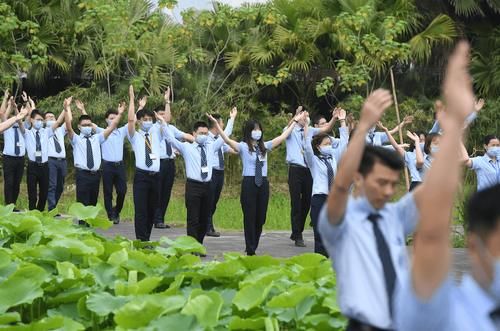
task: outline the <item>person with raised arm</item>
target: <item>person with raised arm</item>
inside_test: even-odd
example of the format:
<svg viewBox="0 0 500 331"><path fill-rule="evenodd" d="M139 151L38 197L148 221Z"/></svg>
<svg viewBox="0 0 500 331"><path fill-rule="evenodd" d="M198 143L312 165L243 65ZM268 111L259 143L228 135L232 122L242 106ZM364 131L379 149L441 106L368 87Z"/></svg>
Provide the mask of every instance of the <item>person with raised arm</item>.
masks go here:
<svg viewBox="0 0 500 331"><path fill-rule="evenodd" d="M330 138L332 142L332 147L335 151L336 159L337 164L345 151L347 147L349 140L349 128L346 123L346 119L347 115L346 111L342 108L336 108L334 116L338 119L340 123L339 132L339 138L336 138L330 135ZM320 114L315 117L313 122L314 128L322 128L326 125L328 125L328 123L323 115Z"/></svg>
<svg viewBox="0 0 500 331"><path fill-rule="evenodd" d="M368 131L366 138L366 144L373 146L382 146L385 144L389 143L389 139L386 132L376 132L376 126L372 126ZM395 127L391 130L387 131L393 135L405 126L412 123L413 119L413 116L406 116L401 123L400 123Z"/></svg>
<svg viewBox="0 0 500 331"><path fill-rule="evenodd" d="M117 126L120 120L121 114L124 112L125 106L122 102L118 107L118 114L108 127L100 133L94 134L94 129L95 125L90 116L84 114L79 117L78 122L79 134L75 133L72 126L72 112L71 108L72 96L64 100L64 104L66 128L67 134L73 148L74 165L76 169L76 200L86 206L96 206L99 193L101 157L101 146ZM79 221L80 224L86 224L82 221Z"/></svg>
<svg viewBox="0 0 500 331"><path fill-rule="evenodd" d="M467 331L472 330L495 331L500 329L499 311L500 303L500 206L498 198L500 194L500 186L496 185L473 195L467 204L466 215L468 251L471 264L471 272L463 276L458 286L450 275L452 258L450 242L451 229L450 224L453 213L453 205L460 185L462 159L459 152L461 139L464 134L463 128L467 118L473 110L474 96L468 66L470 60L469 47L466 42L460 42L449 59L443 86L443 91L446 107L445 115L440 122L443 132L439 150L422 186L430 182L440 182L422 198L419 204L420 220L414 243L411 272L404 280L395 300L396 326L398 330L413 331L421 330L438 331Z"/></svg>
<svg viewBox="0 0 500 331"><path fill-rule="evenodd" d="M477 181L477 192L492 186L500 184L500 141L497 135L491 134L485 136L483 139L483 146L485 150L484 155L470 158L467 153L465 147L463 147L463 156L465 160L465 165L476 173Z"/></svg>
<svg viewBox="0 0 500 331"><path fill-rule="evenodd" d="M210 120L214 123L220 136L232 149L240 155L243 165L243 176L240 199L244 217L245 250L247 255L255 255L266 219L269 196L269 183L267 179L268 170L267 167L267 157L269 152L284 142L294 129L296 124L300 121L305 124L307 112L299 112L285 131L279 136L271 140L265 141L263 138L263 127L257 120L249 120L244 124L243 133L243 141L238 142L229 138L218 124L216 119L209 115Z"/></svg>

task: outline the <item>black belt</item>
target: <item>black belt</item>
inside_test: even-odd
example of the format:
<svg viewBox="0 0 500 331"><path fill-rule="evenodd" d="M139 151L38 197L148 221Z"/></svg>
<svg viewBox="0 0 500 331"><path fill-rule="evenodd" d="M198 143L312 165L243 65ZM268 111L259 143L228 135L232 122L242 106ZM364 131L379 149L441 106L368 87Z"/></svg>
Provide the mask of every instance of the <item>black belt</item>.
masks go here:
<svg viewBox="0 0 500 331"><path fill-rule="evenodd" d="M256 177L254 176L243 176L243 179L253 179ZM267 176L262 176L263 181L264 180L267 180Z"/></svg>
<svg viewBox="0 0 500 331"><path fill-rule="evenodd" d="M54 160L61 161L66 159L64 158L54 157L50 157L49 155L49 159Z"/></svg>
<svg viewBox="0 0 500 331"><path fill-rule="evenodd" d="M221 170L213 168L212 169L213 174L215 172L220 173L224 173L224 169Z"/></svg>
<svg viewBox="0 0 500 331"><path fill-rule="evenodd" d="M349 331L393 331L389 329L384 329L376 327L370 325L355 319L349 319L349 321L348 326L346 330Z"/></svg>
<svg viewBox="0 0 500 331"><path fill-rule="evenodd" d="M119 166L125 163L123 161L119 161L115 162L103 160L103 164L107 164L115 166Z"/></svg>
<svg viewBox="0 0 500 331"><path fill-rule="evenodd" d="M24 158L24 154L23 156L14 156L3 154L3 158L12 159L19 159Z"/></svg>
<svg viewBox="0 0 500 331"><path fill-rule="evenodd" d="M187 177L187 182L193 183L196 184L206 185L210 183L210 181L206 181L206 182L196 180L188 178Z"/></svg>
<svg viewBox="0 0 500 331"><path fill-rule="evenodd" d="M99 174L100 171L98 170L89 170L78 168L76 168L78 171L86 173L91 175L95 175Z"/></svg>
<svg viewBox="0 0 500 331"><path fill-rule="evenodd" d="M176 160L172 158L162 158L161 157L160 162L170 162L168 161L172 162Z"/></svg>
<svg viewBox="0 0 500 331"><path fill-rule="evenodd" d="M28 160L28 164L39 166L42 166L47 164L47 162L39 162Z"/></svg>
<svg viewBox="0 0 500 331"><path fill-rule="evenodd" d="M137 173L141 173L145 175L154 176L159 174L159 172L151 171L144 170L136 167L136 171Z"/></svg>
<svg viewBox="0 0 500 331"><path fill-rule="evenodd" d="M307 169L307 168L308 167L304 166L297 164L293 163L289 163L289 166L294 168L298 168Z"/></svg>

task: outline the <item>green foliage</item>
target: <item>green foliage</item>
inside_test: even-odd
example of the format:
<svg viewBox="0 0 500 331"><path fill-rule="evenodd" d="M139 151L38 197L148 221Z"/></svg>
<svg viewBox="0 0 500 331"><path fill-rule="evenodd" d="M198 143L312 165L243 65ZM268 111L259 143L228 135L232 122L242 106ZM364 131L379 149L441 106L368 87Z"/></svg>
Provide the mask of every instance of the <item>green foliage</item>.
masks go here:
<svg viewBox="0 0 500 331"><path fill-rule="evenodd" d="M0 207L0 231L2 235L0 253L0 328L13 330L22 329L50 330L59 329L81 330L86 329L213 330L231 329L276 330L284 329L305 330L316 329L343 330L347 320L341 316L335 300L335 281L329 260L315 254L307 254L287 259L277 259L267 256L246 257L236 253L226 254L223 261L202 262L190 252L202 252L202 246L191 238L181 237L174 241L163 238L160 246L148 249L137 248L142 244L121 238L106 239L89 229L75 226L70 221L53 219L48 213L30 212L23 214L12 214L12 206ZM91 219L96 218L98 210L76 204L70 207L70 214L78 218Z"/></svg>

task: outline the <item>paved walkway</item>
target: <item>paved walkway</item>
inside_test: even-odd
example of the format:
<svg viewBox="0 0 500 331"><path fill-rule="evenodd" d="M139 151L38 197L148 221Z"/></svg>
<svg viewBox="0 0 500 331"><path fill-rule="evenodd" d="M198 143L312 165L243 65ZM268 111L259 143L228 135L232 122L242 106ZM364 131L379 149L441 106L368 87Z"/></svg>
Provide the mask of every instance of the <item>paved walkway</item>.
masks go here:
<svg viewBox="0 0 500 331"><path fill-rule="evenodd" d="M286 231L264 231L261 238L257 252L258 256L268 254L275 257L289 257L313 251L314 244L312 231L307 229L304 233L304 240L307 246L306 248L295 247L294 242L289 239L290 232ZM215 259L219 260L223 258L223 253L230 252L239 252L244 253L244 239L243 232L231 231L221 233L221 237L216 238L212 237L205 237L204 244L207 250L207 256L205 260ZM467 254L465 249L453 249L453 268L456 278L459 279L462 274L469 269L469 264ZM124 222L115 225L106 231L98 231L105 235L112 237L119 235L131 239L135 238L133 223L129 222ZM162 236L167 236L170 240L186 234L186 229L181 227L176 227L168 229L153 229L151 240L157 240Z"/></svg>

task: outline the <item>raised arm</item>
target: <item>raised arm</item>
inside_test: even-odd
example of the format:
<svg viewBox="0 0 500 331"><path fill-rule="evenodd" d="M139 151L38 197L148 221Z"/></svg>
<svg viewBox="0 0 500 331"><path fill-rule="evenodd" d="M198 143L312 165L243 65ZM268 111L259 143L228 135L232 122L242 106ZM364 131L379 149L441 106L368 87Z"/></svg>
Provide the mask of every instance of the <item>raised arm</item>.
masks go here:
<svg viewBox="0 0 500 331"><path fill-rule="evenodd" d="M230 112L230 116L229 121L228 121L224 130L224 131L227 136L231 136L231 134L232 134L236 116L237 116L238 110L237 112L237 107L233 107Z"/></svg>
<svg viewBox="0 0 500 331"><path fill-rule="evenodd" d="M287 139L287 138L291 133L296 124L299 120L303 120L308 116L308 112L302 112L300 113L294 117L292 124L287 127L283 132L282 134L275 138L271 140L271 148L273 149L278 146L284 141Z"/></svg>
<svg viewBox="0 0 500 331"><path fill-rule="evenodd" d="M405 116L405 117L402 122L397 125L396 127L389 131L391 135L393 135L399 131L400 129L402 130L405 125L410 124L411 124L413 120L413 116Z"/></svg>
<svg viewBox="0 0 500 331"><path fill-rule="evenodd" d="M327 200L327 211L330 224L336 225L342 222L346 207L350 189L354 177L359 167L365 146L365 138L370 128L378 122L384 112L392 103L392 96L387 90L378 89L370 94L363 106L359 123L351 139L346 151L339 164L337 175L334 182Z"/></svg>
<svg viewBox="0 0 500 331"><path fill-rule="evenodd" d="M312 147L312 135L309 135L309 120L304 128L304 153L307 163L310 167L314 167L314 161L313 163L314 157L314 151Z"/></svg>
<svg viewBox="0 0 500 331"><path fill-rule="evenodd" d="M18 122L22 121L27 114L28 113L28 109L24 107L23 107L19 113L12 117L8 119L1 123L0 124L0 133L2 133L6 130L13 126L16 122Z"/></svg>
<svg viewBox="0 0 500 331"><path fill-rule="evenodd" d="M303 106L298 106L296 109L295 113L289 121L287 125L288 128L292 123L294 123L295 116L299 114L303 111Z"/></svg>
<svg viewBox="0 0 500 331"><path fill-rule="evenodd" d="M135 125L136 121L135 106L134 100L135 96L133 87L131 84L129 87L129 98L128 119L128 129L129 137L133 137L135 133Z"/></svg>
<svg viewBox="0 0 500 331"><path fill-rule="evenodd" d="M72 140L75 133L72 126L72 119L73 119L71 107L72 96L64 100L64 105L65 119L66 129L69 139Z"/></svg>
<svg viewBox="0 0 500 331"><path fill-rule="evenodd" d="M109 126L103 131L103 135L106 140L112 132L118 125L121 119L121 117L125 110L126 106L125 102L120 102L117 108L118 113Z"/></svg>
<svg viewBox="0 0 500 331"><path fill-rule="evenodd" d="M332 112L332 116L330 121L326 125L321 128L319 132L324 133L330 133L332 130L334 126L334 124L336 120L339 116L339 113L341 108L336 107Z"/></svg>
<svg viewBox="0 0 500 331"><path fill-rule="evenodd" d="M8 89L7 88L4 92L4 96L2 100L2 102L0 106L0 121L4 121L6 118L5 119L5 115L7 108L7 107L10 103L10 94Z"/></svg>
<svg viewBox="0 0 500 331"><path fill-rule="evenodd" d="M396 141L390 131L383 125L381 121L380 120L377 124L378 127L385 132L388 138L390 143L397 153L404 157L405 151Z"/></svg>
<svg viewBox="0 0 500 331"><path fill-rule="evenodd" d="M464 121L473 109L474 96L472 91L471 78L468 72L469 54L469 45L465 42L461 42L450 57L443 87L446 105L446 115L439 120L444 130L440 143L440 150L436 155L432 166L426 174L426 180L415 191L415 198L420 211L420 220L415 238L412 273L412 281L415 292L418 297L424 299L429 299L447 277L450 268L451 250L449 245L450 223L455 195L459 186L461 169L458 154Z"/></svg>
<svg viewBox="0 0 500 331"><path fill-rule="evenodd" d="M236 141L229 138L224 131L220 126L218 122L212 115L208 114L207 115L207 116L212 123L214 123L215 126L220 136L224 141L225 143L231 147L234 151L239 153L239 143Z"/></svg>
<svg viewBox="0 0 500 331"><path fill-rule="evenodd" d="M147 96L143 96L139 101L138 103L139 103L137 111L143 110L147 103ZM170 105L170 102L169 103Z"/></svg>
<svg viewBox="0 0 500 331"><path fill-rule="evenodd" d="M52 129L52 130L56 130L59 127L64 124L65 120L65 113L64 108L63 110L59 115L57 119L56 123L53 124Z"/></svg>
<svg viewBox="0 0 500 331"><path fill-rule="evenodd" d="M416 165L417 169L421 169L423 167L424 163L424 158L422 150L420 144L420 139L418 134L407 131L407 136L414 142L416 159Z"/></svg>
<svg viewBox="0 0 500 331"><path fill-rule="evenodd" d="M78 100L75 100L75 104L77 108L81 113L83 115L87 115L88 113L86 111L84 103L80 100L76 99Z"/></svg>

